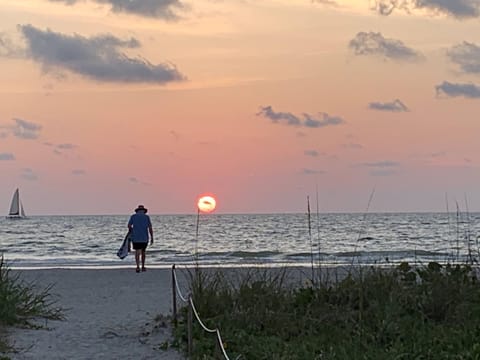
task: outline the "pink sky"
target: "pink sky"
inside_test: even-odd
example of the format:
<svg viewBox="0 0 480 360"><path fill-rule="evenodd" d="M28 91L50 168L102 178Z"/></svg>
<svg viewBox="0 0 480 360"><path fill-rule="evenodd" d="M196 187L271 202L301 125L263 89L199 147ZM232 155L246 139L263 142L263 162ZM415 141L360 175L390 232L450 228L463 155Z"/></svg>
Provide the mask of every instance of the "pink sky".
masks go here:
<svg viewBox="0 0 480 360"><path fill-rule="evenodd" d="M318 189L319 212L365 212L371 192L375 192L369 211L445 211L448 202L450 209L480 211L480 0L432 0L421 5L412 0L398 1L396 7L383 0L350 1L294 0L169 0L124 2L117 0L7 0L0 2L0 199L6 214L14 189L19 186L27 214L125 214L142 203L154 214L195 213L197 196L207 192L217 196L217 213L304 212L308 195L315 209Z"/></svg>

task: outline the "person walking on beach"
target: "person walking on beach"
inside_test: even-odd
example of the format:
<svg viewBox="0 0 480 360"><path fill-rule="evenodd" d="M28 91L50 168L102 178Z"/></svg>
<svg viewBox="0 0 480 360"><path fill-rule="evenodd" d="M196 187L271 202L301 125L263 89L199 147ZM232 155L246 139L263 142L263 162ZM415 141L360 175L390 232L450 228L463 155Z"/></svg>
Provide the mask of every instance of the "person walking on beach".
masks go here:
<svg viewBox="0 0 480 360"><path fill-rule="evenodd" d="M132 246L135 251L136 269L136 273L140 272L140 257L141 259L141 272L146 271L145 262L147 244L148 246L149 235L150 233L150 245L153 245L153 230L151 222L150 217L146 214L148 210L143 205L139 205L135 210L135 214L131 215L128 224L128 228L132 235Z"/></svg>

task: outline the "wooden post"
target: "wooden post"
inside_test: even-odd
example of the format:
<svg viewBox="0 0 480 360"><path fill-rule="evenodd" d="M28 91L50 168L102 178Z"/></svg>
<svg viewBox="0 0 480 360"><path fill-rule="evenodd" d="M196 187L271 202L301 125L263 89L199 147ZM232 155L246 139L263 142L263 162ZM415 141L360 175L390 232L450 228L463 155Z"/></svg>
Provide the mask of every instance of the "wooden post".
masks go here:
<svg viewBox="0 0 480 360"><path fill-rule="evenodd" d="M189 295L188 312L188 321L187 325L188 337L188 353L189 359L192 355L193 349L193 311L191 303L192 299L191 300L191 295Z"/></svg>
<svg viewBox="0 0 480 360"><path fill-rule="evenodd" d="M172 294L173 314L173 318L174 326L177 326L177 309L176 290L176 285L175 268L175 264L173 264L172 267Z"/></svg>

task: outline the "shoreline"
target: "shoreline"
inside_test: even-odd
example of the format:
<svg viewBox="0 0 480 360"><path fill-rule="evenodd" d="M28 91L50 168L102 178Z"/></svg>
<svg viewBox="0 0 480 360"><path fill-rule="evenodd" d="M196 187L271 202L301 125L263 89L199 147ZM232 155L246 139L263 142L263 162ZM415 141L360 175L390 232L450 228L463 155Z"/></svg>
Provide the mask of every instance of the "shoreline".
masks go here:
<svg viewBox="0 0 480 360"><path fill-rule="evenodd" d="M197 268L204 269L252 269L256 268L263 269L312 269L312 263L300 262L302 263L245 263L211 264L186 264L182 263L170 264L147 264L147 269L158 270L171 270L174 265L178 269L193 269ZM428 261L420 261L412 262L406 261L382 263L345 263L325 262L321 264L315 263L313 265L314 269L332 269L353 268L357 267L362 268L393 268L397 267L403 263L407 263L411 266L425 266L432 262L442 265L464 265L465 261L439 261L432 260ZM20 272L52 270L96 270L100 271L105 270L130 270L136 268L134 263L126 265L48 265L16 266L12 263L6 262L6 264L10 270ZM476 265L471 266L476 267Z"/></svg>

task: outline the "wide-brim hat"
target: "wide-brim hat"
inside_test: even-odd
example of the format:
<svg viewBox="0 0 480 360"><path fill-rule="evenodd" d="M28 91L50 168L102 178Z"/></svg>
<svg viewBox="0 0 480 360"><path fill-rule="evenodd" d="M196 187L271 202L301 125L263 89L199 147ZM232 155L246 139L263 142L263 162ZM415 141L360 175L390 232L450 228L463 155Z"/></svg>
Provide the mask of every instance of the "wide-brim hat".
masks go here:
<svg viewBox="0 0 480 360"><path fill-rule="evenodd" d="M146 208L142 205L138 205L138 206L135 210L135 212L143 211L143 212L147 213L148 209Z"/></svg>

